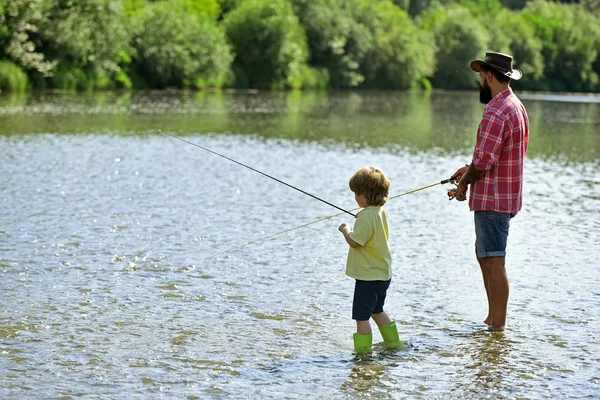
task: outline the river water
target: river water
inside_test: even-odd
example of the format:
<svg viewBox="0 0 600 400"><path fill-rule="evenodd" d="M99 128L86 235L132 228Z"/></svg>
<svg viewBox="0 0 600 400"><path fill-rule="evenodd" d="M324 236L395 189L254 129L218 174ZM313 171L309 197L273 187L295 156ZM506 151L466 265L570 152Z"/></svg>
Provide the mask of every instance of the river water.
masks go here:
<svg viewBox="0 0 600 400"><path fill-rule="evenodd" d="M161 133L173 134L251 166L348 210L357 207L346 183L355 170L368 163L383 168L392 180L392 195L440 182L469 160L482 108L473 92L398 93L377 92L251 93L138 92L89 94L44 93L0 98L0 397L4 399L295 398L347 399L482 398L600 398L600 172L600 102L594 97L521 95L531 119L531 141L526 167L524 209L511 223L507 261L511 290L506 331L489 333L482 322L488 307L475 255L473 220L466 204L447 200L446 186L437 186L389 201L394 274L385 309L398 323L401 338L411 345L403 351L386 351L375 345L372 355L360 356L353 354L351 309L353 281L344 275L347 246L336 227L353 218L340 216L242 247L246 243L338 213L336 209L227 160ZM374 343L382 340L375 330Z"/></svg>

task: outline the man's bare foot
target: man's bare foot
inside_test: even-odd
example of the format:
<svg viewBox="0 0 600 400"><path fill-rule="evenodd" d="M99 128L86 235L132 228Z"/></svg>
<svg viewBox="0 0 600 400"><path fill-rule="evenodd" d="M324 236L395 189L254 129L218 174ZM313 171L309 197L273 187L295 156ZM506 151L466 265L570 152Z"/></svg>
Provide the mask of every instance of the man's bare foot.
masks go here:
<svg viewBox="0 0 600 400"><path fill-rule="evenodd" d="M492 318L493 317L489 316L483 321L486 325L492 325Z"/></svg>
<svg viewBox="0 0 600 400"><path fill-rule="evenodd" d="M489 325L488 328L489 331L503 331L504 329L504 325L499 326Z"/></svg>

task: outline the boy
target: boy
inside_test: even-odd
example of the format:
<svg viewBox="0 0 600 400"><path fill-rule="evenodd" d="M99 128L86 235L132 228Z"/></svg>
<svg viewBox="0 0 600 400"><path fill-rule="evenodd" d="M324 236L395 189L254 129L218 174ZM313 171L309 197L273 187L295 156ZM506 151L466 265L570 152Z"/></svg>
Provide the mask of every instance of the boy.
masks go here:
<svg viewBox="0 0 600 400"><path fill-rule="evenodd" d="M354 292L352 318L357 322L357 331L354 335L354 347L357 352L370 351L372 344L372 333L369 319L373 318L377 325L384 340L385 347L400 348L406 347L399 339L396 325L383 310L387 290L391 281L391 256L388 244L389 231L388 226L388 212L383 206L388 199L390 182L385 173L376 167L369 166L360 169L353 175L349 182L350 189L354 192L356 202L363 210L358 213L353 231L348 224L344 223L339 227L350 247L347 260L346 274L356 280Z"/></svg>

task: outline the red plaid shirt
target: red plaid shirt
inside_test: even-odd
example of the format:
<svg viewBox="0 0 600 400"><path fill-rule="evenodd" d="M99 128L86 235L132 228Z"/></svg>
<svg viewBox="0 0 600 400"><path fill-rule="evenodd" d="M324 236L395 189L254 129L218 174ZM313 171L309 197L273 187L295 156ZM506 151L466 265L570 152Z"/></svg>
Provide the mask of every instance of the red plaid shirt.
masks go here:
<svg viewBox="0 0 600 400"><path fill-rule="evenodd" d="M484 176L471 184L469 203L470 211L494 211L506 213L514 213L520 210L522 205L523 171L525 157L529 139L529 121L525 108L509 87L495 96L486 106L477 133L477 137L472 162L478 167L486 171Z"/></svg>

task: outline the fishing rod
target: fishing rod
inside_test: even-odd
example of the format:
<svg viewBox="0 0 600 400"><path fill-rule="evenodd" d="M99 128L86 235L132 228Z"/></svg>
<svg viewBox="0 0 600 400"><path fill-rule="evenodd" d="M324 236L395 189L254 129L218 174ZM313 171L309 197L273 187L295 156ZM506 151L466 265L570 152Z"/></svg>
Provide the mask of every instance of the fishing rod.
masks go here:
<svg viewBox="0 0 600 400"><path fill-rule="evenodd" d="M219 153L175 135L164 132L158 129L158 132L162 134L179 140L194 146L218 156L228 160L251 170L269 178L275 181L298 191L313 198L322 202L354 217L356 217L355 214L342 208L305 191L272 176L254 168Z"/></svg>
<svg viewBox="0 0 600 400"><path fill-rule="evenodd" d="M263 237L236 247L221 251L210 257L208 259L215 258L222 254L229 253L238 250L247 246L253 244L276 237L295 230L299 229L336 217L343 215L345 213L338 213L333 215L321 218L317 220L292 228L267 236ZM397 198L410 194L415 193L439 185L456 182L456 178L449 178L423 187L402 193L388 198L388 201ZM356 211L360 209L360 207L350 210L351 212Z"/></svg>

